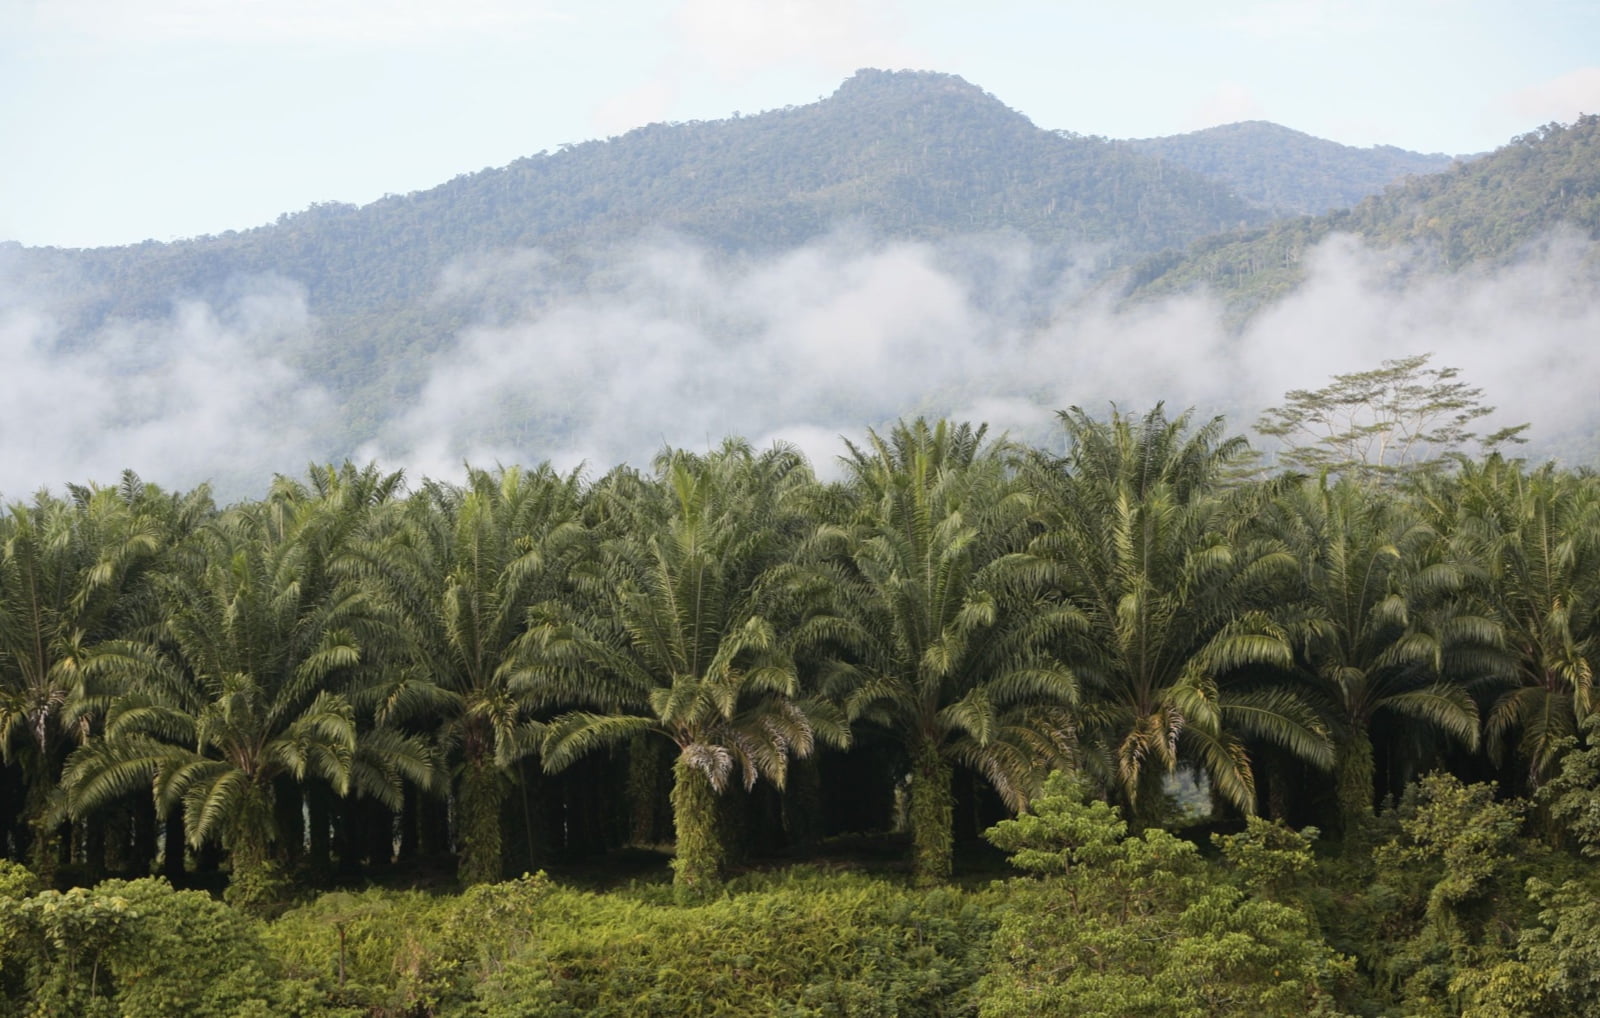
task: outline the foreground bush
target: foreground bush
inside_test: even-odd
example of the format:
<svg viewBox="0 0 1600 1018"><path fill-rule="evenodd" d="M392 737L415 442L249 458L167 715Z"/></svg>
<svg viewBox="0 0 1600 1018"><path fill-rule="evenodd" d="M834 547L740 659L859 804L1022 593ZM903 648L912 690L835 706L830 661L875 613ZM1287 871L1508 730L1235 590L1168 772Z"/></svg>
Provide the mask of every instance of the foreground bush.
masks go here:
<svg viewBox="0 0 1600 1018"><path fill-rule="evenodd" d="M1012 855L1013 864L1043 877L1009 882L987 975L981 984L982 1014L996 1018L1048 1015L1201 1018L1337 1015L1336 992L1355 975L1353 962L1333 952L1293 891L1296 876L1312 867L1309 837L1254 819L1243 834L1217 841L1227 863L1227 874L1202 859L1196 846L1155 827L1133 838L1115 806L1085 801L1081 789L1056 774L1030 814L997 825L987 836Z"/></svg>
<svg viewBox="0 0 1600 1018"><path fill-rule="evenodd" d="M368 1015L482 1015L493 1018L552 1015L955 1015L975 1012L970 990L981 971L991 921L974 897L956 890L918 892L879 880L803 873L735 885L725 898L684 906L658 886L598 895L556 887L540 876L472 889L458 898L431 900L410 892L329 896L279 919L267 939L290 972L320 981L332 1000Z"/></svg>
<svg viewBox="0 0 1600 1018"><path fill-rule="evenodd" d="M291 1018L324 1014L316 987L283 977L261 940L259 923L200 892L177 891L161 879L114 880L65 892L41 891L16 864L0 863L0 976L4 982L9 1014L41 1018L70 1015L132 1018Z"/></svg>

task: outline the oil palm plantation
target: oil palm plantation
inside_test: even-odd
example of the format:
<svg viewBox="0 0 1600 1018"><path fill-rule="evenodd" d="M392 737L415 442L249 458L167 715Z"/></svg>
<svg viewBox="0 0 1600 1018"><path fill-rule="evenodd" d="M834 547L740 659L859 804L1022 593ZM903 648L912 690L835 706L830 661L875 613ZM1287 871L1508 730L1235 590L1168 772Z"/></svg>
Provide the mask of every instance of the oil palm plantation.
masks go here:
<svg viewBox="0 0 1600 1018"><path fill-rule="evenodd" d="M1452 530L1460 554L1485 570L1485 612L1498 625L1506 656L1500 675L1509 688L1496 699L1487 715L1485 728L1490 753L1501 761L1513 750L1522 763L1521 782L1533 790L1555 772L1563 747L1581 735L1583 722L1595 712L1594 671L1600 660L1600 482L1593 476L1559 472L1552 465L1529 471L1516 462L1493 456L1480 463L1466 463L1457 477L1442 481L1431 488L1431 506Z"/></svg>
<svg viewBox="0 0 1600 1018"><path fill-rule="evenodd" d="M1223 486L1224 477L1249 451L1241 438L1223 439L1221 418L1193 428L1188 413L1169 419L1160 405L1139 419L1114 410L1108 420L1096 420L1077 408L1060 413L1070 447L1064 459L1038 457L1030 473L1042 531L1033 548L1059 564L1066 601L1082 624L1065 629L1061 652L1081 688L1083 734L1097 745L1097 753L1087 757L1131 816L1150 823L1160 816L1163 780L1185 761L1204 771L1215 793L1244 812L1255 809L1255 778L1245 740L1266 739L1322 767L1332 764L1333 749L1323 725L1305 701L1281 681L1294 663L1289 620L1278 611L1295 588L1296 562L1281 544L1248 535L1249 500L1259 488ZM1236 677L1251 671L1272 680L1241 688Z"/></svg>
<svg viewBox="0 0 1600 1018"><path fill-rule="evenodd" d="M909 813L915 873L923 882L948 878L952 863L952 769L957 764L982 774L1012 809L1021 809L1048 770L1073 754L1073 724L1066 709L1077 696L1073 677L1050 652L1062 631L1078 626L1077 616L1047 593L1053 565L1026 552L1029 501L1012 476L1004 443L985 443L984 428L918 419L849 446L846 519L821 530L813 542L815 552L835 562L835 620L824 632L835 649L826 688L846 705L850 718L883 726L902 744L909 772Z"/></svg>
<svg viewBox="0 0 1600 1018"><path fill-rule="evenodd" d="M594 750L643 737L665 739L676 750L671 801L676 834L675 883L687 892L700 893L720 881L726 849L717 825L716 798L736 779L750 787L763 778L782 788L791 756L807 757L819 739L843 744L849 735L836 711L803 696L793 650L806 624L806 587L789 554L805 525L802 496L813 483L809 467L795 449L779 446L760 454L733 440L707 456L667 450L656 462L659 498L652 498L623 475L613 480L627 495L601 493L609 520L601 560L603 571L582 600L545 604L528 643L538 666L537 692L547 703L578 705L550 721L542 746L544 766L553 772Z"/></svg>
<svg viewBox="0 0 1600 1018"><path fill-rule="evenodd" d="M530 607L563 593L575 567L586 558L590 541L582 520L582 494L578 474L559 475L546 465L530 471L470 469L463 486L428 481L407 506L404 520L384 542L371 546L363 572L403 625L403 662L390 681L369 691L379 722L431 729L449 763L457 818L458 875L466 885L498 880L502 870L501 811L510 786L509 767L536 750L541 729L535 719L523 645Z"/></svg>
<svg viewBox="0 0 1600 1018"><path fill-rule="evenodd" d="M346 690L359 682L369 651L393 639L392 629L360 586L338 577L327 536L341 526L327 517L370 503L366 495L337 487L316 497L281 485L271 500L234 509L197 530L175 569L155 577L163 614L158 639L141 649L129 644L128 657L139 660L138 688L112 700L103 734L74 752L63 775L69 809L77 816L141 789L153 795L161 816L181 807L190 847L219 840L231 855L230 897L247 907L259 905L274 892L273 863L278 830L274 798L281 778L295 784L324 780L338 796L359 792L398 806L402 779L429 785L434 777L427 747L387 731L360 732ZM351 475L353 484L379 479Z"/></svg>
<svg viewBox="0 0 1600 1018"><path fill-rule="evenodd" d="M1286 490L1267 507L1263 528L1295 554L1301 578L1296 629L1298 666L1310 681L1308 694L1333 723L1337 742L1336 775L1341 824L1348 844L1354 847L1372 815L1374 800L1373 723L1385 716L1406 720L1408 729L1438 732L1474 750L1479 740L1479 716L1466 683L1493 673L1498 661L1496 628L1490 619L1470 613L1465 601L1474 572L1449 554L1447 545L1407 499L1369 483L1346 480L1334 484L1325 478L1307 480Z"/></svg>
<svg viewBox="0 0 1600 1018"><path fill-rule="evenodd" d="M26 780L26 810L33 836L33 863L43 876L53 871L57 846L49 802L67 751L88 734L125 660L120 644L150 622L147 579L169 537L156 503L160 493L146 489L134 474L126 474L118 487L71 487L65 500L41 493L30 505L13 505L0 523L0 753L21 763Z"/></svg>

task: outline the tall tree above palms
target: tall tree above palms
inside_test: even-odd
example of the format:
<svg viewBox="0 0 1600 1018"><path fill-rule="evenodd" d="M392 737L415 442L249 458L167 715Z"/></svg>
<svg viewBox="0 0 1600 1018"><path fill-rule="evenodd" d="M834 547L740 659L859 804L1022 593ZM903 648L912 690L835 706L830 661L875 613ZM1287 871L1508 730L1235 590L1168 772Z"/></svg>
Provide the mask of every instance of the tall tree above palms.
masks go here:
<svg viewBox="0 0 1600 1018"><path fill-rule="evenodd" d="M1003 443L985 443L984 428L918 419L850 447L844 460L853 507L845 524L823 530L818 547L831 546L843 566L836 579L839 625L827 635L838 648L828 684L847 705L851 718L883 725L902 743L908 759L913 865L920 880L941 880L952 872L952 765L961 764L981 773L1012 808L1022 808L1044 772L1072 750L1070 720L1063 710L1077 695L1072 676L1050 653L1053 640L1078 619L1045 593L1051 564L1025 552L1029 503L1011 476Z"/></svg>
<svg viewBox="0 0 1600 1018"><path fill-rule="evenodd" d="M1332 747L1321 723L1304 701L1282 686L1232 693L1221 684L1229 674L1254 665L1287 673L1294 660L1290 634L1274 610L1294 588L1296 561L1281 545L1246 535L1248 488L1222 489L1222 475L1249 452L1242 438L1224 438L1221 418L1193 428L1188 412L1170 420L1160 405L1138 418L1113 410L1109 420L1096 420L1077 407L1060 414L1071 447L1063 460L1037 459L1032 473L1043 531L1034 548L1060 564L1068 602L1083 624L1066 630L1062 651L1082 690L1084 732L1100 744L1108 780L1131 815L1149 821L1159 812L1161 781L1186 758L1205 770L1215 791L1246 813L1254 809L1255 781L1244 738L1269 739L1320 765L1332 764Z"/></svg>
<svg viewBox="0 0 1600 1018"><path fill-rule="evenodd" d="M550 722L542 747L545 768L556 771L588 752L646 735L666 739L677 749L671 797L677 840L675 883L696 893L719 881L726 851L714 820L716 797L736 778L749 787L762 777L783 787L790 755L806 757L820 738L843 744L848 732L827 705L803 698L792 649L803 619L802 593L789 554L803 522L799 496L813 483L809 467L796 450L780 446L759 454L742 442L730 441L708 456L668 450L657 459L656 471L666 499L635 498L632 515L604 545L602 579L586 604L547 603L528 641L539 664L538 692L546 702L590 707L565 713ZM628 501L608 499L608 512L626 514Z"/></svg>
<svg viewBox="0 0 1600 1018"><path fill-rule="evenodd" d="M458 875L466 885L498 880L502 871L501 808L509 787L507 767L536 750L540 729L533 717L524 642L530 607L562 593L574 567L588 554L589 538L582 520L582 492L578 474L560 475L545 464L536 469L470 470L463 486L429 482L411 499L400 527L370 553L365 571L404 624L404 663L373 697L380 722L419 723L433 728L451 763L458 824Z"/></svg>
<svg viewBox="0 0 1600 1018"><path fill-rule="evenodd" d="M1325 478L1307 480L1287 490L1268 506L1263 526L1296 556L1301 574L1298 662L1313 680L1313 697L1329 711L1336 728L1338 796L1343 830L1352 847L1372 815L1374 800L1372 722L1386 713L1441 732L1472 749L1478 745L1479 713L1462 680L1491 673L1498 660L1496 628L1489 619L1468 613L1464 601L1472 571L1446 553L1446 544L1405 498L1389 490L1347 479L1331 485Z"/></svg>

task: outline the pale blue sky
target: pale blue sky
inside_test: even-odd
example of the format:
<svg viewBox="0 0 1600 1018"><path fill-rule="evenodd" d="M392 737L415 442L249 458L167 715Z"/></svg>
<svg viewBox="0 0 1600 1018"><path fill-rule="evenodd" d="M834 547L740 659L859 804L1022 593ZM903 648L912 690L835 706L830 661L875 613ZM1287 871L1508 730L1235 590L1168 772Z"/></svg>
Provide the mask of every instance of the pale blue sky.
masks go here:
<svg viewBox="0 0 1600 1018"><path fill-rule="evenodd" d="M432 186L458 174L658 120L706 119L816 101L859 66L912 67L958 73L1043 126L1122 138L1168 134L1244 119L1266 119L1344 143L1460 153L1487 150L1536 125L1600 110L1600 4L1592 0L1247 0L1152 2L1127 0L662 0L0 0L0 239L69 246L160 240L258 225L317 201L358 202Z"/></svg>

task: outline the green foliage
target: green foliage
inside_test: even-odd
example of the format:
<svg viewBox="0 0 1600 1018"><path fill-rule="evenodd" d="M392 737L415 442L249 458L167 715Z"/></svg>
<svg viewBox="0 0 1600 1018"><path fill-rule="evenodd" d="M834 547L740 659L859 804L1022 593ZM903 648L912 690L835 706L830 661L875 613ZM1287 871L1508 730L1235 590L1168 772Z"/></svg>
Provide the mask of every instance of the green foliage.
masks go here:
<svg viewBox="0 0 1600 1018"><path fill-rule="evenodd" d="M987 840L1008 854L1012 865L1034 874L1074 876L1080 866L1103 866L1118 857L1129 829L1117 808L1103 801L1089 798L1086 784L1059 771L1052 773L1029 810L1013 819L1002 821L986 833Z"/></svg>
<svg viewBox="0 0 1600 1018"><path fill-rule="evenodd" d="M1512 860L1522 821L1523 804L1519 801L1497 801L1493 784L1466 785L1446 774L1435 772L1422 779L1418 786L1414 804L1401 809L1401 839L1378 848L1375 859L1381 872L1403 872L1419 863L1435 876L1427 899L1425 916L1430 922L1449 923L1459 918L1470 904L1486 892L1492 879L1501 874Z"/></svg>
<svg viewBox="0 0 1600 1018"><path fill-rule="evenodd" d="M978 771L1011 808L1022 807L1050 768L1061 765L1077 749L1069 707L1077 698L1077 683L1056 652L1060 636L1081 622L1052 596L1053 563L1027 550L1030 500L1008 463L1011 447L986 440L986 427L918 419L870 435L843 460L851 479L840 521L820 527L809 549L831 568L833 610L828 621L824 690L844 703L851 720L881 725L900 744L910 779L910 817L915 870L922 881L942 880L951 873L952 764Z"/></svg>
<svg viewBox="0 0 1600 1018"><path fill-rule="evenodd" d="M979 973L990 925L980 902L948 889L922 894L864 878L792 873L780 880L742 880L729 895L684 906L649 889L597 895L556 888L541 875L501 884L477 885L455 899L431 899L411 893L370 892L326 896L275 921L265 938L290 972L318 980L330 999L377 1017L423 1014L500 1016L761 1014L826 1015L970 1014L968 989ZM337 985L340 929L347 946L347 982Z"/></svg>
<svg viewBox="0 0 1600 1018"><path fill-rule="evenodd" d="M1519 842L1524 804L1519 800L1497 801L1493 784L1467 785L1444 773L1426 776L1397 808L1398 837L1378 846L1372 857L1379 877L1367 894L1385 916L1381 947L1375 945L1372 961L1379 983L1419 1015L1453 1014L1464 1002L1466 990L1457 981L1470 969L1484 970L1511 959L1511 936L1522 920L1518 883L1511 874L1521 846Z"/></svg>
<svg viewBox="0 0 1600 1018"><path fill-rule="evenodd" d="M1303 586L1291 602L1297 648L1296 665L1336 733L1336 775L1340 831L1347 851L1359 855L1372 821L1375 792L1373 731L1390 718L1406 723L1381 730L1404 732L1412 748L1436 730L1473 749L1479 742L1478 712L1466 684L1497 669L1499 632L1491 620L1475 614L1463 594L1471 590L1476 564L1457 555L1409 500L1380 496L1377 487L1346 477L1335 483L1324 477L1305 480L1283 492L1264 509L1261 527L1291 551L1298 563ZM1392 754L1406 754L1408 746L1393 738L1385 749Z"/></svg>
<svg viewBox="0 0 1600 1018"><path fill-rule="evenodd" d="M1584 856L1600 857L1600 714L1592 713L1585 724L1586 746L1579 747L1575 739L1562 756L1559 772L1540 789L1539 802L1547 808L1564 841L1570 840Z"/></svg>
<svg viewBox="0 0 1600 1018"><path fill-rule="evenodd" d="M1225 880L1203 864L1194 845L1155 828L1131 839L1118 811L1102 802L1084 802L1082 784L1053 775L1030 815L996 825L987 835L1020 867L1048 875L1044 879L1011 882L1003 902L988 974L980 985L981 1014L999 1016L1050 1014L1109 1016L1133 1013L1190 1018L1230 1015L1336 1015L1336 991L1353 977L1353 963L1330 950L1303 908L1275 897L1289 876L1310 866L1309 837L1257 821L1243 834L1219 840L1237 883Z"/></svg>
<svg viewBox="0 0 1600 1018"><path fill-rule="evenodd" d="M969 988L979 972L989 925L981 909L958 892L943 890L917 894L877 882L851 878L808 879L803 876L686 909L640 905L616 899L564 894L554 900L541 938L483 987L483 1012L492 1018L532 1015L826 1015L971 1014Z"/></svg>
<svg viewBox="0 0 1600 1018"><path fill-rule="evenodd" d="M1463 558L1484 572L1480 611L1496 624L1505 652L1494 674L1507 684L1486 714L1485 732L1490 758L1499 764L1513 751L1524 769L1513 790L1529 793L1554 774L1563 752L1572 745L1595 710L1594 676L1600 661L1600 480L1592 475L1565 473L1550 465L1531 470L1497 455L1465 464L1457 477L1430 487L1429 502Z"/></svg>
<svg viewBox="0 0 1600 1018"><path fill-rule="evenodd" d="M667 740L677 749L672 798L680 851L678 885L696 893L719 878L724 855L709 807L737 777L748 791L761 778L783 788L791 759L808 757L819 741L843 746L851 736L836 704L810 695L801 687L795 655L800 635L814 614L809 578L792 560L793 549L808 522L802 505L814 482L804 456L782 444L758 455L746 442L731 440L706 457L668 449L657 460L659 501L646 498L621 506L631 526L604 541L600 557L603 581L589 584L588 596L548 602L531 612L527 643L534 666L531 687L545 702L598 708L563 712L546 726L541 749L546 770L559 771L583 755L648 734Z"/></svg>
<svg viewBox="0 0 1600 1018"><path fill-rule="evenodd" d="M1274 743L1321 768L1334 757L1324 724L1292 687L1282 684L1248 687L1228 683L1235 675L1286 670L1294 661L1289 632L1276 611L1293 592L1296 561L1280 544L1261 538L1247 527L1258 491L1224 485L1225 471L1249 453L1243 437L1225 438L1221 417L1193 427L1189 412L1170 419L1159 404L1141 417L1113 410L1109 421L1097 420L1078 407L1059 414L1071 446L1063 459L1035 456L1030 481L1037 494L1039 535L1029 550L1059 565L1064 602L1059 609L1079 622L1061 630L1059 653L1082 688L1082 727L1097 752L1084 759L1139 824L1157 819L1162 805L1161 784L1183 761L1206 773L1217 796L1245 813L1255 810L1255 779L1245 738Z"/></svg>
<svg viewBox="0 0 1600 1018"><path fill-rule="evenodd" d="M94 888L0 896L0 930L5 938L4 975L9 985L22 984L22 1016L101 1015L119 1018L260 1018L322 1014L309 987L281 976L263 945L256 922L200 892L175 891L164 880L107 881Z"/></svg>

